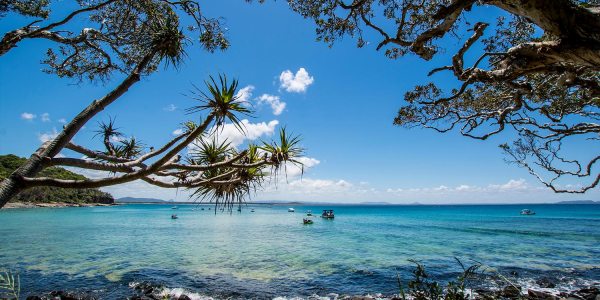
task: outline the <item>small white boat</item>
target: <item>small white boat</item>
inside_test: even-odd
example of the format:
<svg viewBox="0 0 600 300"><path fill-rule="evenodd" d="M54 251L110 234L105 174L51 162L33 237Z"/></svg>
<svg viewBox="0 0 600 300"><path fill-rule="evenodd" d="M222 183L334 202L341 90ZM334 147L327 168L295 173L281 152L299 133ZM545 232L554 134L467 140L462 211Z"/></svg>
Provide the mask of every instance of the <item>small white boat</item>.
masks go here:
<svg viewBox="0 0 600 300"><path fill-rule="evenodd" d="M323 210L321 217L327 219L334 219L335 215L334 217L334 211L332 210Z"/></svg>
<svg viewBox="0 0 600 300"><path fill-rule="evenodd" d="M533 211L529 209L524 209L519 213L522 215L534 215L537 214Z"/></svg>
<svg viewBox="0 0 600 300"><path fill-rule="evenodd" d="M176 206L174 206L170 209L178 209L178 207Z"/></svg>
<svg viewBox="0 0 600 300"><path fill-rule="evenodd" d="M255 212L254 208L253 210L252 208L250 212Z"/></svg>
<svg viewBox="0 0 600 300"><path fill-rule="evenodd" d="M307 216L312 216L313 215L311 210L307 210L306 213Z"/></svg>
<svg viewBox="0 0 600 300"><path fill-rule="evenodd" d="M288 212L295 212L295 209L293 208L288 208Z"/></svg>

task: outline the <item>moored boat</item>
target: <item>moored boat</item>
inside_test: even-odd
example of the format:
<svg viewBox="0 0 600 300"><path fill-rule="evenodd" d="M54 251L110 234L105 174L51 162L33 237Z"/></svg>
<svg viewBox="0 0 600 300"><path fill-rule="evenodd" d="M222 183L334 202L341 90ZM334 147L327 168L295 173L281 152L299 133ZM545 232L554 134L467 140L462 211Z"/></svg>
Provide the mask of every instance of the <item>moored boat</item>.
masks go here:
<svg viewBox="0 0 600 300"><path fill-rule="evenodd" d="M537 214L533 211L529 209L524 209L519 213L522 215L534 215Z"/></svg>
<svg viewBox="0 0 600 300"><path fill-rule="evenodd" d="M308 224L313 224L313 221L311 219L305 218L303 220L303 224L307 225Z"/></svg>
<svg viewBox="0 0 600 300"><path fill-rule="evenodd" d="M336 216L334 216L334 211L332 210L323 210L321 217L324 218L328 219L332 219Z"/></svg>
<svg viewBox="0 0 600 300"><path fill-rule="evenodd" d="M293 208L288 208L288 212L295 212L295 209Z"/></svg>

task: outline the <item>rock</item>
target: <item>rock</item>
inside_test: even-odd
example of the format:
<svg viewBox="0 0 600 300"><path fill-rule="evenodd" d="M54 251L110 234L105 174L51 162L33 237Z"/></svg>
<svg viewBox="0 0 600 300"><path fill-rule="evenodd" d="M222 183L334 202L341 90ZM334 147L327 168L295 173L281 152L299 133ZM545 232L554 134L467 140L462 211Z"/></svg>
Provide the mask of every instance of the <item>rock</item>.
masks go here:
<svg viewBox="0 0 600 300"><path fill-rule="evenodd" d="M491 290L485 289L475 289L474 291L473 289L474 295L474 299L485 300L490 300L497 299L498 297L497 293Z"/></svg>
<svg viewBox="0 0 600 300"><path fill-rule="evenodd" d="M181 294L178 299L179 300L190 300L192 299L188 296L184 294Z"/></svg>
<svg viewBox="0 0 600 300"><path fill-rule="evenodd" d="M508 285L510 286L505 287L502 292L502 296L507 298L511 298L512 299L520 297L521 293L521 288L517 286L512 285Z"/></svg>
<svg viewBox="0 0 600 300"><path fill-rule="evenodd" d="M553 300L558 300L559 298L549 293L528 289L528 295L529 299L534 299Z"/></svg>
<svg viewBox="0 0 600 300"><path fill-rule="evenodd" d="M25 299L28 300L41 300L43 299L38 296L29 296Z"/></svg>
<svg viewBox="0 0 600 300"><path fill-rule="evenodd" d="M575 292L576 295L581 297L582 299L589 300L595 300L600 293L600 289L599 291L598 288L590 287L592 288L587 288L581 289Z"/></svg>
<svg viewBox="0 0 600 300"><path fill-rule="evenodd" d="M552 279L547 277L544 277L537 280L536 283L537 284L542 288L555 288L556 286L556 281Z"/></svg>

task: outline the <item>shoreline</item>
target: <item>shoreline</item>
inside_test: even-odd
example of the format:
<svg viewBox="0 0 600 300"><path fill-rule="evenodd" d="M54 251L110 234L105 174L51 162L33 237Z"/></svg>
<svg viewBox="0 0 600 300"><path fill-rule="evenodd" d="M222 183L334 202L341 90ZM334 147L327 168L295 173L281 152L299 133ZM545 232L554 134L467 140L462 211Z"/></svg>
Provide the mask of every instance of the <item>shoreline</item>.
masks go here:
<svg viewBox="0 0 600 300"><path fill-rule="evenodd" d="M112 204L104 203L79 203L57 202L38 203L28 202L10 202L5 205L2 209L12 209L35 208L52 208L75 207L94 207L101 206L99 207L116 206L121 204L116 203L110 203Z"/></svg>

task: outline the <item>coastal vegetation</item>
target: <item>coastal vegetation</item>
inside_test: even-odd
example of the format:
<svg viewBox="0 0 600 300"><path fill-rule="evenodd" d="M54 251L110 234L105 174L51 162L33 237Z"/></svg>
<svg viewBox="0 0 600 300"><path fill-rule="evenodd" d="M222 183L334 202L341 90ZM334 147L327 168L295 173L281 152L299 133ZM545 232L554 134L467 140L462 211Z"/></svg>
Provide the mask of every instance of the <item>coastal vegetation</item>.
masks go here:
<svg viewBox="0 0 600 300"><path fill-rule="evenodd" d="M19 299L20 295L20 276L16 275L9 271L0 271L0 299Z"/></svg>
<svg viewBox="0 0 600 300"><path fill-rule="evenodd" d="M186 34L198 34L195 39L209 52L228 49L229 45L219 19L209 18L202 14L199 3L192 1L141 0L75 2L70 13L62 17L53 15L51 2L14 1L7 5L0 5L0 15L12 14L33 18L31 22L4 34L0 42L0 56L15 50L22 41L41 39L52 41L56 46L47 50L44 72L78 81L107 82L116 74L123 80L104 96L91 102L51 140L45 143L20 166L0 183L0 208L21 192L36 187L47 187L76 189L95 188L140 180L159 187L194 189L193 195L213 200L224 208L231 209L234 202L241 203L246 196L260 187L264 176L286 170L279 167L287 162L299 164L295 157L301 154L301 149L295 146L299 137L281 132L279 141L266 142L259 148L252 144L245 150L200 147L197 153L186 152L187 147L196 144L216 142L221 128L228 122L234 124L240 131L245 132L238 115L251 115L252 111L241 102L238 95L238 80L230 80L224 75L204 81L207 92L196 88L191 97L199 103L187 111L196 121L184 122L186 130L164 145L147 147L134 138L123 139L112 118L106 122L101 122L98 135L102 140L105 149L95 150L73 143L72 138L93 118L123 95L143 77L156 72L160 66L177 68L187 56L185 48L194 39ZM107 172L105 177L92 179L61 179L39 176L41 171L52 166L66 166ZM60 152L67 148L86 158L59 157ZM87 20L85 28L73 29L82 18ZM271 166L273 173L263 171Z"/></svg>
<svg viewBox="0 0 600 300"><path fill-rule="evenodd" d="M506 160L524 168L546 186L556 192L567 193L584 193L600 184L600 156L597 150L600 133L599 115L600 103L600 3L596 0L497 0L491 1L469 0L439 0L343 1L334 0L316 1L289 0L290 7L307 19L312 19L317 27L317 39L331 45L347 36L356 38L358 48L372 43L389 58L395 60L411 54L429 62L438 54L449 60L449 64L432 69L428 75L437 77L430 82L417 85L403 96L406 102L399 110L393 122L398 126L429 128L442 132L458 131L465 137L482 140L498 135L501 140L516 134L517 140L503 142L500 147L506 155ZM570 145L584 143L590 149L597 149L588 155L580 155L569 150ZM448 89L444 74L454 79ZM489 17L498 14L497 20ZM500 133L512 130L508 135Z"/></svg>
<svg viewBox="0 0 600 300"><path fill-rule="evenodd" d="M110 204L114 202L112 195L94 188L64 189L53 187L40 186L25 190L15 196L11 201L14 202L22 202L41 203L54 202L77 203L101 203ZM9 176L12 172L25 163L26 159L13 155L0 155L0 182ZM39 173L39 176L64 180L86 180L86 177L59 167L51 167L43 170Z"/></svg>

